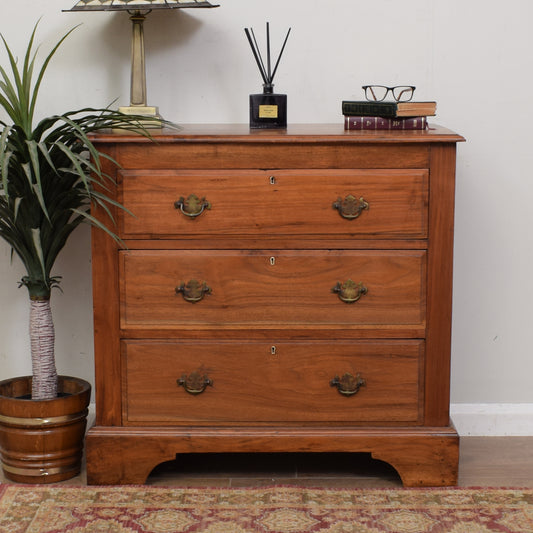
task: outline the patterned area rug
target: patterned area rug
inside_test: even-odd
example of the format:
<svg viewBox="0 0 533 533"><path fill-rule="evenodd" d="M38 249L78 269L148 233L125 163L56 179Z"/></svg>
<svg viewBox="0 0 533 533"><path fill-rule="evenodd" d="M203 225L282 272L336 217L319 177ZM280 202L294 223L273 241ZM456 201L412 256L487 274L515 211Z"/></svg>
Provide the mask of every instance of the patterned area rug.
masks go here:
<svg viewBox="0 0 533 533"><path fill-rule="evenodd" d="M516 490L506 489L314 489L284 486L247 489L132 487L82 487L2 485L0 489L0 533L85 533L90 532L111 533L246 533L250 532L279 533L484 533L490 532L523 533L533 532L533 489Z"/></svg>

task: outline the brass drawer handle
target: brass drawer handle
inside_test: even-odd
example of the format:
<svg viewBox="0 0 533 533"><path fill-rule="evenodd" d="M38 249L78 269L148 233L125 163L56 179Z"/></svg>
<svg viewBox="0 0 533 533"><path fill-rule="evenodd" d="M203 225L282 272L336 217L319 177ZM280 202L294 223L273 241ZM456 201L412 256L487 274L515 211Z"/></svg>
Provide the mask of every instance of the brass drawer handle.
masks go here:
<svg viewBox="0 0 533 533"><path fill-rule="evenodd" d="M204 197L200 199L199 197L194 194L191 194L185 199L182 197L174 203L174 207L180 210L184 215L188 217L193 218L197 217L203 213L205 209L211 209L211 204Z"/></svg>
<svg viewBox="0 0 533 533"><path fill-rule="evenodd" d="M198 280L192 279L186 284L182 283L177 287L175 289L176 295L181 293L184 300L191 303L195 303L201 301L206 294L211 294L211 289L206 282L199 282Z"/></svg>
<svg viewBox="0 0 533 533"><path fill-rule="evenodd" d="M330 386L336 387L339 393L345 396L350 396L354 395L358 392L361 387L367 384L358 372L355 377L349 373L345 373L342 377L336 376L330 381Z"/></svg>
<svg viewBox="0 0 533 533"><path fill-rule="evenodd" d="M332 205L333 208L337 210L342 217L349 220L358 218L361 214L363 210L369 210L369 203L365 201L363 197L361 197L358 199L354 196L350 194L346 196L344 200L340 197Z"/></svg>
<svg viewBox="0 0 533 533"><path fill-rule="evenodd" d="M335 286L331 289L333 293L337 293L340 300L346 303L354 303L358 301L363 295L367 294L368 290L366 286L362 282L356 283L350 279L343 283L337 282Z"/></svg>
<svg viewBox="0 0 533 533"><path fill-rule="evenodd" d="M205 374L201 374L198 372L194 372L189 375L184 374L177 381L178 386L183 386L186 392L193 395L197 395L203 393L207 386L213 386L213 381Z"/></svg>

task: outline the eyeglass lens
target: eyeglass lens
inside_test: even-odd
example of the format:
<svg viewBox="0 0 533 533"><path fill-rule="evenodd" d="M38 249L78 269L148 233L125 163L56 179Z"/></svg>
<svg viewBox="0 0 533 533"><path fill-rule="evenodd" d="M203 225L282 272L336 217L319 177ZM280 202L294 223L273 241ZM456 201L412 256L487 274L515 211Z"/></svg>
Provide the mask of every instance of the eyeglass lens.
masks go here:
<svg viewBox="0 0 533 533"><path fill-rule="evenodd" d="M415 88L414 86L398 86L390 87L379 85L369 85L363 87L366 99L370 101L384 101L390 91L395 101L400 102L408 101L412 99Z"/></svg>

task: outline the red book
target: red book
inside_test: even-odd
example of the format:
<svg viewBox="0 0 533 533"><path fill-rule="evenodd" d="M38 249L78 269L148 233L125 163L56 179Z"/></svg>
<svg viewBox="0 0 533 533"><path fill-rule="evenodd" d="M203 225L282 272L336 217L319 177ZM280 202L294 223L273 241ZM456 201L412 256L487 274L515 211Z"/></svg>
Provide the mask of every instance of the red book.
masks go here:
<svg viewBox="0 0 533 533"><path fill-rule="evenodd" d="M344 129L349 130L419 130L417 129L424 130L427 126L427 117L390 118L374 116L352 116L344 115Z"/></svg>

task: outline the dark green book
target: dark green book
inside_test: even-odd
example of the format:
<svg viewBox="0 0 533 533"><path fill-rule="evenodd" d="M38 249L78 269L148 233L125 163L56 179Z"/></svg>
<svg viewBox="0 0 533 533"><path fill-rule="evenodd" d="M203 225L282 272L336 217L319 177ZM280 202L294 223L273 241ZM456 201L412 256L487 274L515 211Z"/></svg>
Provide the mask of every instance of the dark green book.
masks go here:
<svg viewBox="0 0 533 533"><path fill-rule="evenodd" d="M346 116L375 116L391 118L399 117L432 116L436 114L436 102L401 102L385 101L381 102L365 101L342 101L342 114Z"/></svg>

